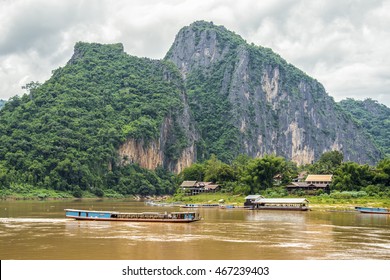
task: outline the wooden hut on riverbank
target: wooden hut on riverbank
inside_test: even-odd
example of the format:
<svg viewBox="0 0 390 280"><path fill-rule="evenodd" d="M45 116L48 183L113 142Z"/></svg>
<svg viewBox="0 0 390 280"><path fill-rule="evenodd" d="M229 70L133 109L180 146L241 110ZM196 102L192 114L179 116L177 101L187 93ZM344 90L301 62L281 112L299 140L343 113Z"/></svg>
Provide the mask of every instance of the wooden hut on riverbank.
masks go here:
<svg viewBox="0 0 390 280"><path fill-rule="evenodd" d="M330 185L332 181L333 175L327 174L329 175L308 175L304 182L293 182L291 185L285 186L289 194L299 191L304 192L304 193L313 195L318 193L319 190L321 190L325 193L330 193Z"/></svg>
<svg viewBox="0 0 390 280"><path fill-rule="evenodd" d="M247 195L249 196L245 197L244 207L249 208L254 206L254 203L257 199L264 198L263 196L259 195Z"/></svg>
<svg viewBox="0 0 390 280"><path fill-rule="evenodd" d="M220 190L220 186L217 184L210 182L187 181L183 181L183 182L180 187L181 191L186 195L190 196L195 195L202 193L214 193Z"/></svg>

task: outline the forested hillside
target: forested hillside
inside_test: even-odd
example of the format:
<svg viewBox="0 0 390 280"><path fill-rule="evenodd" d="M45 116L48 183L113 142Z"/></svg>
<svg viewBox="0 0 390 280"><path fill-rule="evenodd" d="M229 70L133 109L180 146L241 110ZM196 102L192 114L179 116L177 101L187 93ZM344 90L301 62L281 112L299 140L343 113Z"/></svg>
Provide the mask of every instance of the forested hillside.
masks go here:
<svg viewBox="0 0 390 280"><path fill-rule="evenodd" d="M371 99L367 99L363 101L356 100L349 98L339 102L340 106L347 112L351 114L356 121L370 134L375 142L383 151L387 156L390 156L390 108Z"/></svg>
<svg viewBox="0 0 390 280"><path fill-rule="evenodd" d="M165 145L161 147L167 159L175 160L188 143L184 136L181 118L184 107L182 94L183 87L180 75L172 63L134 57L124 54L122 44L108 45L77 43L73 56L67 65L54 71L52 78L42 85L34 85L25 96L12 98L0 112L0 185L5 186L17 183L21 184L28 183L39 187L52 188L59 190L88 190L99 193L104 189L113 188L124 194L134 193L147 194L172 192L175 186L163 168L157 173L140 168L136 165L121 165L122 158L118 158L118 148L129 138L142 141L144 146L160 137L160 129L167 120L171 123Z"/></svg>

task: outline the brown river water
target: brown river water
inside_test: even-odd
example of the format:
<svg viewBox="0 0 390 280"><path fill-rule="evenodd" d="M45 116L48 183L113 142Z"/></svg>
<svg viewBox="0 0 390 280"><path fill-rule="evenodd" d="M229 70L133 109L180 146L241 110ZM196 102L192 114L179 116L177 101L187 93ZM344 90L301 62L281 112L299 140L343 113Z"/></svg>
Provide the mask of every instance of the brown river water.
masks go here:
<svg viewBox="0 0 390 280"><path fill-rule="evenodd" d="M78 221L65 218L64 208L134 212L152 211L162 212L179 211L176 207L156 207L148 206L141 202L126 200L108 200L19 201L0 201L0 259L5 260L223 260L335 260L343 259L350 260L390 260L390 215L372 214L363 214L356 212L334 212L314 210L306 212L284 211L254 211L242 209L198 209L204 220L187 224L114 222L100 221Z"/></svg>

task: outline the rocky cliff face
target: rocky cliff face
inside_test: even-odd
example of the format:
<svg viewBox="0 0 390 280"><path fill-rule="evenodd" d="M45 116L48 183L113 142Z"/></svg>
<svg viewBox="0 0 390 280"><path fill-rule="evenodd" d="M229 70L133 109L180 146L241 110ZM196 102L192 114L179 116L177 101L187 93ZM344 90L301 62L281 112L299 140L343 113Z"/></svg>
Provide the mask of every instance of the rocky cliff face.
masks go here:
<svg viewBox="0 0 390 280"><path fill-rule="evenodd" d="M199 137L194 125L181 76L176 67L170 62L132 57L125 54L122 44L103 45L94 43L89 44L78 42L75 47L74 54L68 63L68 67L75 67L79 64L91 68L98 64L103 64L107 73L119 73L116 76L112 74L106 82L98 75L98 83L102 83L105 88L108 83L112 84L110 88L102 90L107 96L109 91L113 96L117 95L117 102L126 99L127 105L112 104L119 110L115 113L121 121L122 131L125 135L125 141L122 141L117 150L119 158L117 162L121 165L136 163L146 169L154 169L160 166L177 173L181 172L184 168L189 166L197 159L195 143ZM91 57L97 59L91 63Z"/></svg>
<svg viewBox="0 0 390 280"><path fill-rule="evenodd" d="M338 150L344 154L344 159L364 163L374 163L382 156L371 140L367 138L360 128L340 109L321 84L290 64L268 49L247 44L242 38L222 27L205 22L197 22L180 30L166 57L177 66L186 82L190 104L200 128L200 133L206 144L206 149L199 156L203 156L223 150L229 150L234 155L244 153L254 157L272 153L286 157L300 164L312 163L325 151ZM206 114L223 120L224 125L216 126L209 122L203 123ZM229 131L229 136L225 137L226 131Z"/></svg>
<svg viewBox="0 0 390 280"><path fill-rule="evenodd" d="M166 168L172 172L179 173L185 168L189 166L196 161L196 153L195 142L198 138L198 135L193 125L188 109L188 105L183 99L184 105L184 109L179 116L180 120L176 120L171 116L166 117L160 128L160 134L157 140L147 141L140 139L129 138L120 146L118 151L122 165L136 163L140 165L141 167L153 170L160 166ZM175 133L178 128L180 129L187 141L183 147L179 147L178 151L174 154L170 153L170 149L180 141Z"/></svg>

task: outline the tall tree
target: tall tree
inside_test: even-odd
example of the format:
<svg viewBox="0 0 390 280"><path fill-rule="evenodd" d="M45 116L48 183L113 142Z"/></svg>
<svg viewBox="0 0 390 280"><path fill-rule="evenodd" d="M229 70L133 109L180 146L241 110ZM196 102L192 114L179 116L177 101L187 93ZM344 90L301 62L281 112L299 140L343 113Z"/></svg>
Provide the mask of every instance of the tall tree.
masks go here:
<svg viewBox="0 0 390 280"><path fill-rule="evenodd" d="M333 174L343 161L343 154L339 151L335 150L323 153L317 162L310 166L310 170L312 173L321 174Z"/></svg>
<svg viewBox="0 0 390 280"><path fill-rule="evenodd" d="M375 182L378 184L381 184L389 188L390 188L390 158L386 158L386 159L381 160L378 164L376 168L375 178Z"/></svg>
<svg viewBox="0 0 390 280"><path fill-rule="evenodd" d="M373 168L367 165L360 165L354 162L346 162L341 164L335 172L334 177L332 183L332 189L342 191L358 191L372 183L375 175Z"/></svg>
<svg viewBox="0 0 390 280"><path fill-rule="evenodd" d="M248 164L246 169L243 173L242 177L242 181L249 185L251 193L257 193L261 190L273 187L274 183L274 177L279 174L282 174L282 176L288 176L289 173L287 169L288 166L286 161L284 158L273 155L265 155L264 157L251 160ZM286 180L286 178L282 178L282 180Z"/></svg>

